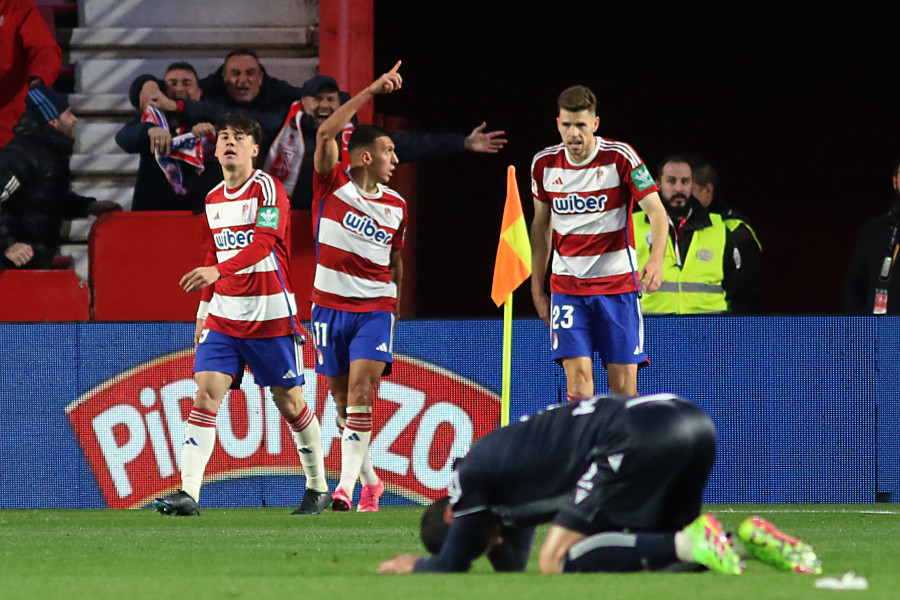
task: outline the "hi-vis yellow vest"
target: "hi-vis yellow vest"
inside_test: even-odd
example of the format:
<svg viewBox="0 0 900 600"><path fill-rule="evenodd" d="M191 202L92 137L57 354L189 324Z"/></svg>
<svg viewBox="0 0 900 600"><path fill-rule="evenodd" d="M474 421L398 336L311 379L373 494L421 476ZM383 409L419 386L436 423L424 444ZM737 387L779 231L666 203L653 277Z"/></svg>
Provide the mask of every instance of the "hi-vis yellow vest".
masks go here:
<svg viewBox="0 0 900 600"><path fill-rule="evenodd" d="M728 308L722 283L724 275L723 268L727 228L719 214L710 213L711 226L693 232L692 238L681 269L677 265L672 238L668 234L663 264L663 281L658 291L643 295L641 304L644 314L692 314L725 312ZM650 255L650 226L644 213L638 212L633 215L636 252L640 268L646 263Z"/></svg>

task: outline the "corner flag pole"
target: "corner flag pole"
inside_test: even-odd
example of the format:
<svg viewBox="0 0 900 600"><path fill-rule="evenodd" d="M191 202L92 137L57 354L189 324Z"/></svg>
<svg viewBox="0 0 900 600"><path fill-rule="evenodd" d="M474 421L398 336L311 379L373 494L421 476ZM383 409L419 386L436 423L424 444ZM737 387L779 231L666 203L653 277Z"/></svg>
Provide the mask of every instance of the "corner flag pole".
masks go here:
<svg viewBox="0 0 900 600"><path fill-rule="evenodd" d="M500 424L502 428L509 425L511 384L512 326L512 314L513 295L509 294L504 304L503 339L502 362L501 401L501 407Z"/></svg>
<svg viewBox="0 0 900 600"><path fill-rule="evenodd" d="M511 387L512 321L512 292L531 275L531 250L517 186L514 167L509 165L507 173L507 192L493 278L491 297L497 306L504 305L503 343L501 381L501 407L500 424L505 427L509 422Z"/></svg>

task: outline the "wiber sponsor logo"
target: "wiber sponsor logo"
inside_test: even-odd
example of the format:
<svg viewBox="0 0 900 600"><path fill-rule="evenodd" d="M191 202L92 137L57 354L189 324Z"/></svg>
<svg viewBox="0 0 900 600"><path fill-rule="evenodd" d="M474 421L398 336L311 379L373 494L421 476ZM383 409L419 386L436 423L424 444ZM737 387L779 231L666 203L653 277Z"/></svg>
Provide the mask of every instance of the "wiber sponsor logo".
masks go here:
<svg viewBox="0 0 900 600"><path fill-rule="evenodd" d="M163 356L121 374L83 395L66 409L70 422L109 508L136 508L180 486L180 456L187 419L196 388L192 378L193 350L186 350ZM393 374L380 383L374 414L374 433L371 445L373 463L390 490L420 502L440 497L450 482L453 459L464 454L472 442L495 428L499 418L499 398L481 386L428 363L395 355ZM291 435L267 391L263 392L247 372L240 390L230 391L217 414L217 442L205 475L205 482L253 476L301 474L301 468ZM319 417L329 477L336 478L340 471L340 434L335 422L335 407L322 380L310 368L305 370L304 395ZM313 365L314 345L305 345L305 365Z"/></svg>

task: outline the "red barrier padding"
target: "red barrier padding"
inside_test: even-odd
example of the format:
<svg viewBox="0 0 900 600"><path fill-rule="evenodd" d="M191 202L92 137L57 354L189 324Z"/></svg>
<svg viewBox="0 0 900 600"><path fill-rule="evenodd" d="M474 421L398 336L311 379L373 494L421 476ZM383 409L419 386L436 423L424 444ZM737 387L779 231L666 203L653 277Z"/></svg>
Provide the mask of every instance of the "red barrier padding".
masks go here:
<svg viewBox="0 0 900 600"><path fill-rule="evenodd" d="M202 245L206 225L203 217L180 211L161 212L118 212L108 214L97 220L90 234L90 275L93 292L93 321L194 321L200 294L184 292L177 284L184 274L203 263L205 256ZM310 211L292 211L291 236L292 267L291 272L300 317L307 320L310 316L309 297L311 293L315 264Z"/></svg>
<svg viewBox="0 0 900 600"><path fill-rule="evenodd" d="M72 270L11 270L0 270L0 321L8 322L39 321L88 321L90 314L90 290Z"/></svg>

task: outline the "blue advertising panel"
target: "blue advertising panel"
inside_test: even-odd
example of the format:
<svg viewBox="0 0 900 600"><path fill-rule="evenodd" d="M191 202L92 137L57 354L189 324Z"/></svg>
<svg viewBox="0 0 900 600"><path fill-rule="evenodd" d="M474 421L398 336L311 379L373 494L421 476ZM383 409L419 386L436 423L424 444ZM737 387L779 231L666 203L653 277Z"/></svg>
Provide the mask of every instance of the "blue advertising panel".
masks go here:
<svg viewBox="0 0 900 600"><path fill-rule="evenodd" d="M884 317L670 317L645 320L646 347L652 363L638 374L641 393L675 392L699 404L712 416L719 433L719 452L705 499L710 502L873 502L878 492L900 498L900 434L896 425L900 412L900 349L896 343L900 322ZM191 372L193 324L177 323L0 324L0 507L136 508L179 486L178 468L185 421L195 389ZM379 387L372 447L373 463L390 492L382 503L420 503L441 495L448 481L453 458L464 453L471 442L497 426L500 410L502 321L399 321L395 333L396 369ZM304 482L290 434L268 397L248 373L240 390L230 393L218 415L216 448L207 470L201 503L206 506L286 506L299 502ZM514 323L511 420L566 400L563 369L550 361L548 332L543 322L530 318ZM314 353L310 342L305 353L307 383L303 394L320 419L328 473L333 482L340 470L340 445L333 405L313 370ZM605 392L605 371L596 366L597 392Z"/></svg>

